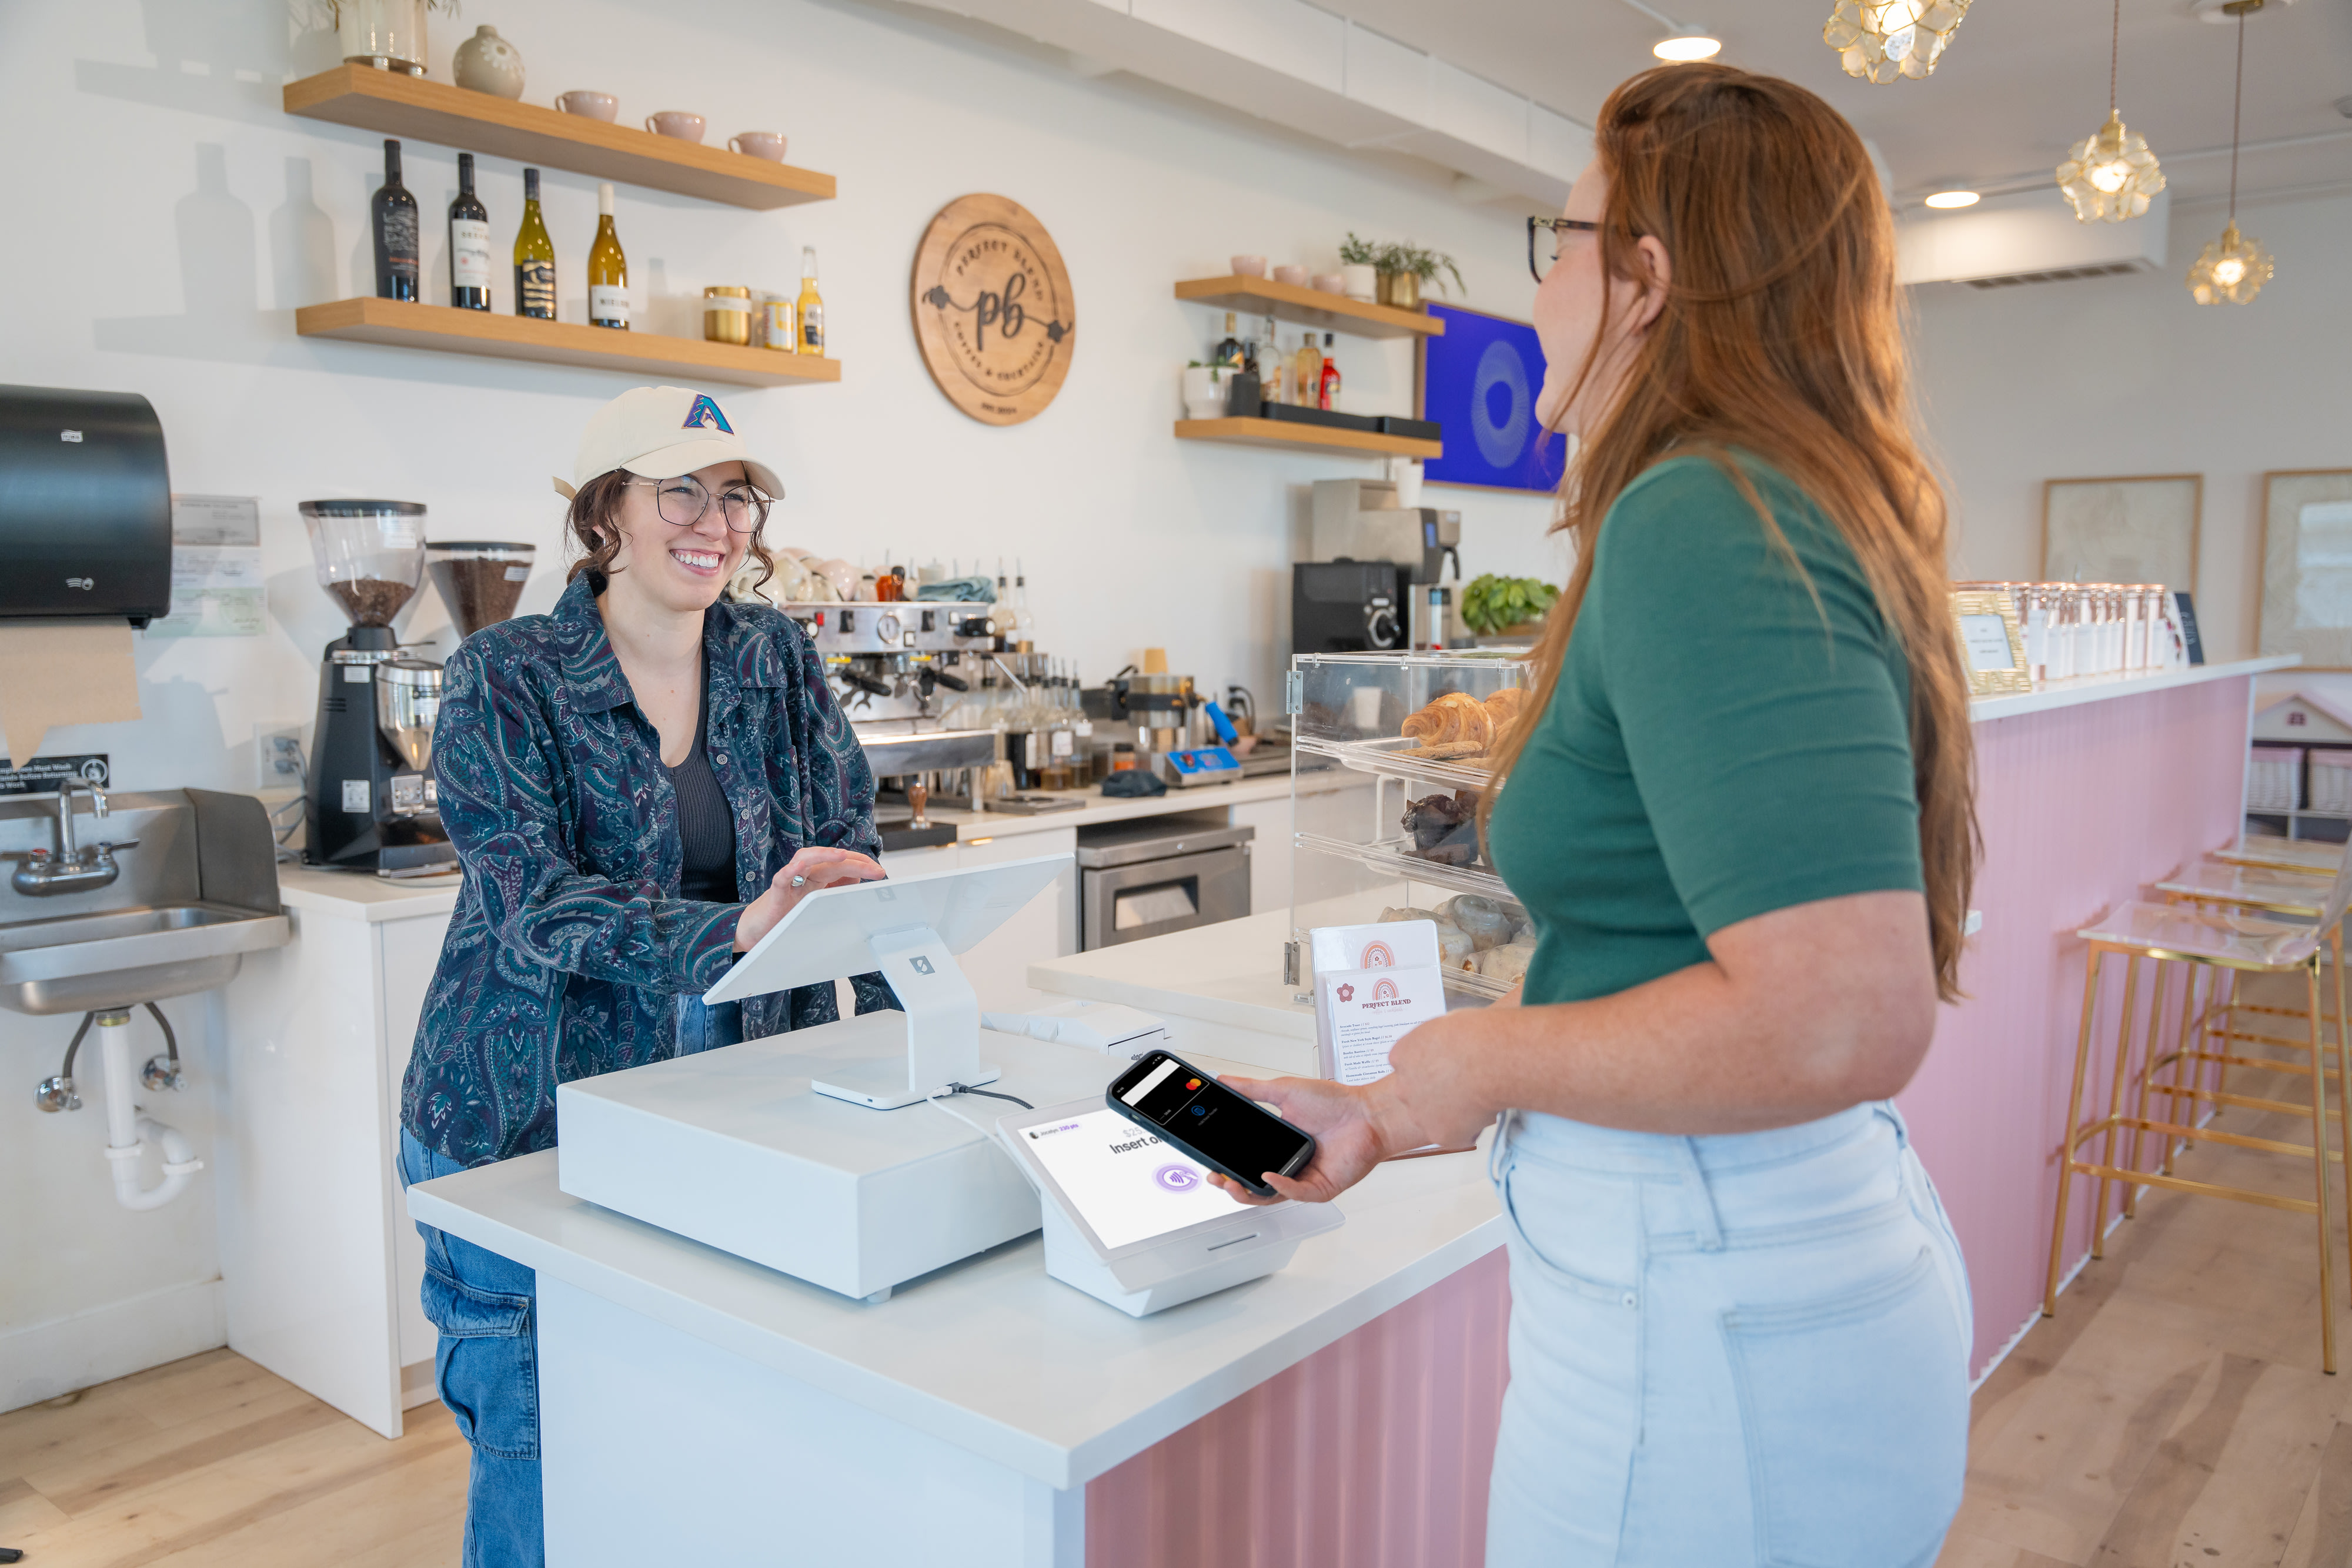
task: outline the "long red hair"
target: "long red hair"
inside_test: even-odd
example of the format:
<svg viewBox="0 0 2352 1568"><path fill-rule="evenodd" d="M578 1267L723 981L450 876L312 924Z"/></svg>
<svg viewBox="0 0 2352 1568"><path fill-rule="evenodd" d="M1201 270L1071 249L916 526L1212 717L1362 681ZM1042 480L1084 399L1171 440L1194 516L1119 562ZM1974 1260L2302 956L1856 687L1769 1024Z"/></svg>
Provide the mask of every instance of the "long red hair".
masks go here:
<svg viewBox="0 0 2352 1568"><path fill-rule="evenodd" d="M1709 63L1654 68L1621 84L1602 107L1595 131L1596 167L1607 183L1597 237L1605 277L1637 278L1636 237L1656 236L1672 262L1664 309L1637 343L1621 389L1588 431L1564 485L1564 527L1575 541L1575 568L1540 641L1532 716L1551 701L1607 510L1640 473L1670 455L1702 454L1721 464L1785 549L1765 501L1728 454L1733 447L1756 455L1796 483L1834 522L1857 558L1908 661L1911 739L1933 956L1939 995L1956 999L1962 923L1981 848L1973 810L1973 753L1968 688L1948 613L1948 512L1942 486L1916 436L1901 326L1892 218L1860 136L1819 97L1787 81ZM1507 774L1535 726L1531 716L1506 744L1497 772ZM1601 348L1599 335L1575 382L1591 377Z"/></svg>

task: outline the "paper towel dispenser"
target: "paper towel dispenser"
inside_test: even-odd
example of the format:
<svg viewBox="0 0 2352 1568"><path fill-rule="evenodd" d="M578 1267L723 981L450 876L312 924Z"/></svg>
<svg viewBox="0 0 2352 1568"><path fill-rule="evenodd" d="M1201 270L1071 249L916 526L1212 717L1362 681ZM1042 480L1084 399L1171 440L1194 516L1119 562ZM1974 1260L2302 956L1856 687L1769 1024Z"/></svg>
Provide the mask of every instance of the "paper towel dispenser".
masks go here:
<svg viewBox="0 0 2352 1568"><path fill-rule="evenodd" d="M172 569L171 493L163 431L151 403L139 394L0 385L0 619L125 619L140 628L170 611Z"/></svg>

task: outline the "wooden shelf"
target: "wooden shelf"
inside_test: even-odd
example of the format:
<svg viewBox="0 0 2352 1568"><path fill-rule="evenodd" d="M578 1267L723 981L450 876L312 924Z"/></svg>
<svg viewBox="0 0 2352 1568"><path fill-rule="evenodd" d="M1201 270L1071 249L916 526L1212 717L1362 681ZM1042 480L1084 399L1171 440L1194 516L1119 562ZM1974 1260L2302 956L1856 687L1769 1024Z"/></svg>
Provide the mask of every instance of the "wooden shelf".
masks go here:
<svg viewBox="0 0 2352 1568"><path fill-rule="evenodd" d="M1173 287L1179 300L1260 316L1270 314L1286 322L1365 338L1386 339L1440 336L1445 332L1444 321L1424 313L1348 299L1342 296L1262 278L1234 276L1178 282Z"/></svg>
<svg viewBox="0 0 2352 1568"><path fill-rule="evenodd" d="M1443 455L1443 442L1370 432L1288 423L1252 417L1229 417L1205 420L1181 420L1174 424L1177 438L1355 456L1399 455L1419 459L1433 459Z"/></svg>
<svg viewBox="0 0 2352 1568"><path fill-rule="evenodd" d="M821 357L490 312L361 297L301 308L296 313L297 332L302 336L614 371L637 376L667 375L690 385L702 381L765 387L839 381L841 361Z"/></svg>
<svg viewBox="0 0 2352 1568"><path fill-rule="evenodd" d="M282 97L286 112L378 132L761 211L835 197L835 176L650 132L634 126L607 123L400 73L348 64L284 86Z"/></svg>

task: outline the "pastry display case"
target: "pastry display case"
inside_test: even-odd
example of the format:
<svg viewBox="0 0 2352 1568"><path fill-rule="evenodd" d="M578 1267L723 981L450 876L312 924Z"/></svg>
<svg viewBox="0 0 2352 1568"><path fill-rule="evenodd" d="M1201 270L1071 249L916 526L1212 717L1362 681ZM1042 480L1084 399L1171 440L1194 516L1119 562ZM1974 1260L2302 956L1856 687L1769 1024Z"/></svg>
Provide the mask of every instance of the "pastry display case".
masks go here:
<svg viewBox="0 0 2352 1568"><path fill-rule="evenodd" d="M1478 831L1478 807L1493 785L1492 768L1532 692L1534 672L1523 650L1410 653L1313 653L1295 655L1285 692L1293 732L1291 933L1283 958L1286 979L1304 992L1312 988L1307 933L1315 926L1426 917L1436 920L1450 988L1488 998L1501 997L1520 977L1533 951L1534 933L1526 913L1485 859ZM1361 790L1301 793L1299 774L1337 765L1373 779L1368 810Z"/></svg>

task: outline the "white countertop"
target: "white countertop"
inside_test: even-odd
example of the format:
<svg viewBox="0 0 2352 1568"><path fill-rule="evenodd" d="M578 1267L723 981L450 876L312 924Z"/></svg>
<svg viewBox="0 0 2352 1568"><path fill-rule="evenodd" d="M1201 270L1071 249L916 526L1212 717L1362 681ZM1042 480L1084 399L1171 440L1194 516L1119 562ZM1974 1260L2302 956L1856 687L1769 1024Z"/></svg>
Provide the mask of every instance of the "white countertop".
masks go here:
<svg viewBox="0 0 2352 1568"><path fill-rule="evenodd" d="M2302 662L2300 654L2286 654L2195 666L2153 674L2090 676L2058 682L2029 693L1974 698L1970 704L1972 721L1982 722L2200 684L2225 678L2256 675L2298 665Z"/></svg>
<svg viewBox="0 0 2352 1568"><path fill-rule="evenodd" d="M1293 911L1286 906L1192 929L1031 964L1025 976L1031 987L1055 995L1123 1004L1164 1016L1172 1015L1230 1028L1279 1035L1313 1048L1317 1038L1314 1007L1292 1000L1297 988L1283 983L1280 969L1283 946L1290 937Z"/></svg>
<svg viewBox="0 0 2352 1568"><path fill-rule="evenodd" d="M1382 1167L1339 1201L1349 1223L1303 1244L1289 1267L1265 1278L1138 1321L1048 1277L1035 1234L927 1276L869 1306L562 1193L553 1150L478 1167L410 1188L412 1216L665 1324L1063 1490L1083 1484L1504 1244L1504 1226L1481 1152L1403 1160ZM915 1106L891 1115L938 1113Z"/></svg>
<svg viewBox="0 0 2352 1568"><path fill-rule="evenodd" d="M961 842L1289 798L1292 781L1286 772L1220 785L1170 790L1163 796L1132 800L1104 800L1096 789L1055 792L1058 797L1088 802L1076 810L1034 814L981 812L935 808L929 813L933 821L956 826ZM376 922L448 914L454 909L460 881L458 874L398 881L289 863L278 867L281 900L290 908L327 917ZM1361 777L1337 768L1307 774L1301 786L1309 794L1361 783Z"/></svg>

